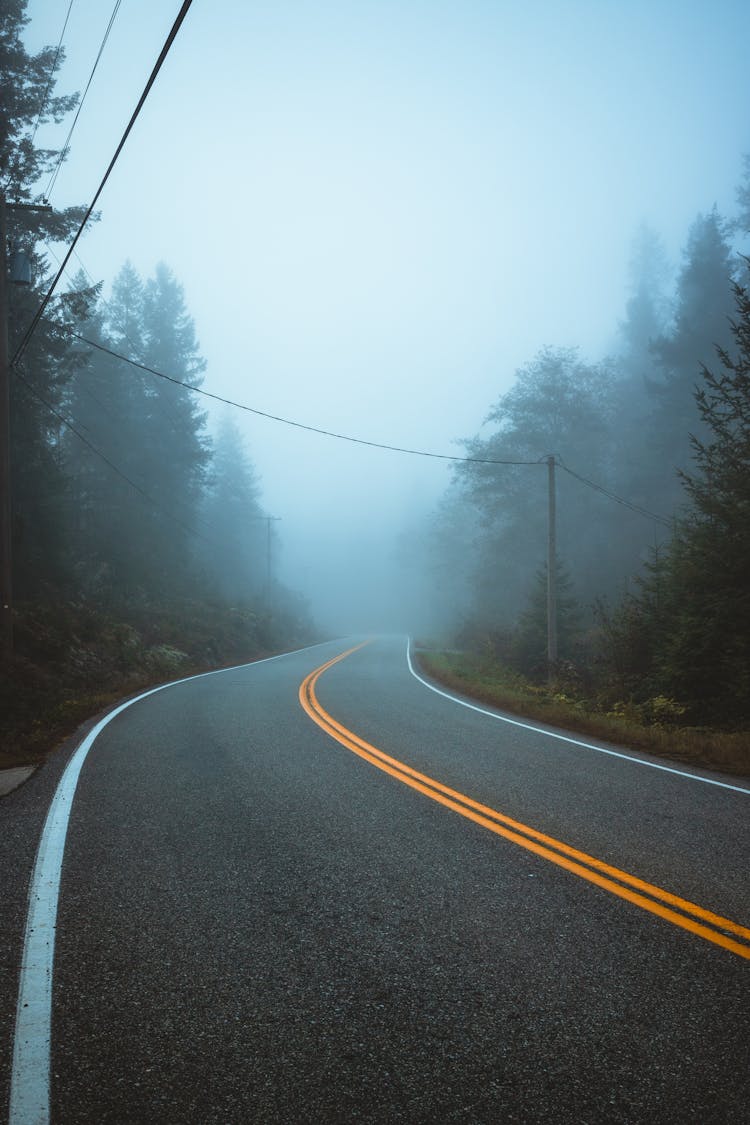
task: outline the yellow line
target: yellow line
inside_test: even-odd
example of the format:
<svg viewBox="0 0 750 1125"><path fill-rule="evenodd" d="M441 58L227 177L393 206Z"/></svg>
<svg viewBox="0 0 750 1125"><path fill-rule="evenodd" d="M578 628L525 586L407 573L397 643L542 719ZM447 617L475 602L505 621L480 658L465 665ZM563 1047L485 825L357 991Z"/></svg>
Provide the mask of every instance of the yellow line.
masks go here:
<svg viewBox="0 0 750 1125"><path fill-rule="evenodd" d="M299 688L300 703L308 715L327 733L345 747L393 777L463 816L535 854L635 905L744 958L750 959L750 947L727 937L728 932L750 943L749 929L593 857L484 805L399 761L370 744L336 721L319 703L315 689L318 680L325 671L363 646L357 645L330 660L308 675Z"/></svg>

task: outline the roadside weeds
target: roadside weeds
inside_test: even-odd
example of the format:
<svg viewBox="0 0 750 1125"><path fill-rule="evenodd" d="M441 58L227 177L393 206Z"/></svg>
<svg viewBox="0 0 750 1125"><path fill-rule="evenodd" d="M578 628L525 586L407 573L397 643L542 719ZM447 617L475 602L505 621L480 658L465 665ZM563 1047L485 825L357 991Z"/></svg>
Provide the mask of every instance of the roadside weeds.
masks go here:
<svg viewBox="0 0 750 1125"><path fill-rule="evenodd" d="M621 715L608 714L590 708L586 701L571 699L553 689L543 689L496 665L464 653L424 648L415 653L418 663L428 676L461 694L527 719L531 719L686 764L746 777L750 776L750 732L728 731L655 723L646 726Z"/></svg>

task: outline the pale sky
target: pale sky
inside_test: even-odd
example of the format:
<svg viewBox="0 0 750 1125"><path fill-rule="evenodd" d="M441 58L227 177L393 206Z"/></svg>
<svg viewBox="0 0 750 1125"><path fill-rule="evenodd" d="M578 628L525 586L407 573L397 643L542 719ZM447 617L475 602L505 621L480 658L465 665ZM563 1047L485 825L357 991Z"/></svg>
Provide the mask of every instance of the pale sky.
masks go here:
<svg viewBox="0 0 750 1125"><path fill-rule="evenodd" d="M102 219L79 244L80 259L106 290L127 257L144 276L164 259L182 282L208 366L205 388L272 413L374 441L460 454L455 440L474 435L516 369L545 345L579 347L593 361L610 350L624 303L630 240L643 219L661 233L675 266L691 220L714 205L731 214L743 153L750 150L750 4L745 0L602 0L303 2L195 1L100 201ZM311 595L327 621L356 628L354 604L387 604L392 540L438 497L450 479L444 465L339 443L241 415L240 422L262 481L264 506L280 520L282 578ZM91 200L180 6L177 0L123 0L50 202L60 207ZM114 4L103 0L74 0L64 43L67 54L56 92L83 90ZM57 43L70 0L29 0L28 46ZM62 145L69 121L39 133L42 144Z"/></svg>

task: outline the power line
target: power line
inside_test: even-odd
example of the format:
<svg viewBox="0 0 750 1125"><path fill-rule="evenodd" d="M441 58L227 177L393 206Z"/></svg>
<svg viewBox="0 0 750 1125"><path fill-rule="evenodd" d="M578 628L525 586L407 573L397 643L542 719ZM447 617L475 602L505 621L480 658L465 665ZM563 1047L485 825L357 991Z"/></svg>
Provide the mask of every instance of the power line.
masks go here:
<svg viewBox="0 0 750 1125"><path fill-rule="evenodd" d="M59 173L70 147L71 138L90 87L120 7L122 0L116 0L115 4L85 88L79 100L74 118L60 152L45 193L45 197L49 199Z"/></svg>
<svg viewBox="0 0 750 1125"><path fill-rule="evenodd" d="M521 466L545 464L548 459L543 457L536 460L520 460L479 458L444 454L396 446L385 443L370 441L316 427L271 414L212 393L121 354L76 332L71 332L72 336L84 343L112 357L164 380L228 406L296 428L352 443L404 454L465 463L493 465ZM619 504L645 517L656 521L671 528L671 521L664 517L626 499L568 468L557 455L554 460L558 466L575 479Z"/></svg>
<svg viewBox="0 0 750 1125"><path fill-rule="evenodd" d="M651 519L668 527L672 526L671 521L663 516L648 510L621 497L600 485L569 469L558 456L555 461L561 469L585 485L607 497L617 503L647 518Z"/></svg>
<svg viewBox="0 0 750 1125"><path fill-rule="evenodd" d="M41 120L42 115L46 107L48 94L50 90L60 54L63 40L69 19L74 0L70 0L67 12L57 46L54 58L49 73L39 110L31 137L30 142L32 146Z"/></svg>
<svg viewBox="0 0 750 1125"><path fill-rule="evenodd" d="M85 445L91 452L108 466L112 471L129 485L159 512L175 522L190 534L208 543L210 541L193 528L181 520L170 511L162 507L140 486L134 481L100 450L79 430L75 424L61 414L52 404L47 401L20 371L16 368L15 375L38 401Z"/></svg>
<svg viewBox="0 0 750 1125"><path fill-rule="evenodd" d="M363 439L323 429L269 413L218 395L174 377L119 353L76 332L70 332L72 336L90 346L121 361L171 383L218 402L255 415L299 429L352 443L399 453L441 460L493 465L534 465L544 463L539 460L486 459L439 453L402 447Z"/></svg>
<svg viewBox="0 0 750 1125"><path fill-rule="evenodd" d="M11 366L15 366L22 357L70 258L76 245L92 214L98 200L120 155L129 135L152 88L163 63L191 6L192 0L183 0L183 4L163 46L155 65L107 169L76 233L68 249L61 265L32 321L22 339L11 362Z"/></svg>

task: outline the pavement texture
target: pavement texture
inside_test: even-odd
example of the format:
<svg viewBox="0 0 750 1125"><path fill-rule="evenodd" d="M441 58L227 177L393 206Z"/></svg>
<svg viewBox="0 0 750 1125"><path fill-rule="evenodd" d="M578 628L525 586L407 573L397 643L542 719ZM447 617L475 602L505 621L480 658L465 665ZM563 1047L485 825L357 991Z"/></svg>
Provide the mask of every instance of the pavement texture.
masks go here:
<svg viewBox="0 0 750 1125"><path fill-rule="evenodd" d="M8 794L17 788L32 775L36 767L32 766L24 766L0 770L0 797Z"/></svg>
<svg viewBox="0 0 750 1125"><path fill-rule="evenodd" d="M72 814L63 868L54 981L52 1123L384 1123L576 1123L746 1125L750 1093L750 964L608 894L453 813L367 764L324 734L301 710L296 692L305 674L347 646L345 641L170 688L126 710L101 734L84 767ZM317 695L330 714L385 751L520 820L747 925L750 921L747 817L750 798L589 753L487 719L433 694L408 674L402 640L375 641L323 675ZM25 888L43 816L66 753L1 803L0 874L10 882L1 934L5 940L0 1074L7 1073Z"/></svg>

